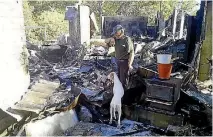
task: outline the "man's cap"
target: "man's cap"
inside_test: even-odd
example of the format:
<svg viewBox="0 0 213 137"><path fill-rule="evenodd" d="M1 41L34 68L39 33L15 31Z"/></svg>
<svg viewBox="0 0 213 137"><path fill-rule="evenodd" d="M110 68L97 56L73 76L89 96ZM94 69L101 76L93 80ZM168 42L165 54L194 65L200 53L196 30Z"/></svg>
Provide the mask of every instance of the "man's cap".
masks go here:
<svg viewBox="0 0 213 137"><path fill-rule="evenodd" d="M112 36L115 35L116 32L123 29L124 31L124 29L121 25L117 25L113 28L113 32L111 34Z"/></svg>

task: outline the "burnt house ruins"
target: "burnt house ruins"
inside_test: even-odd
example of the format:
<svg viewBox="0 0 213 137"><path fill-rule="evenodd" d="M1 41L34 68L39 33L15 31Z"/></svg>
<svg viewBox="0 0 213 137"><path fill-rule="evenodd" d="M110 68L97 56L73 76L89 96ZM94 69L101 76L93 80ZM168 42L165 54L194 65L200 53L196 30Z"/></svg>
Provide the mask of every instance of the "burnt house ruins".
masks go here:
<svg viewBox="0 0 213 137"><path fill-rule="evenodd" d="M37 46L27 42L27 47L30 54L29 60L30 84L28 91L13 107L9 108L7 113L22 117L20 121L12 119L10 125L0 127L0 132L4 135L32 135L31 131L25 127L30 123L35 123L44 119L73 110L75 111L78 122L61 131L59 135L69 136L80 135L88 136L93 135L112 136L135 135L204 135L212 135L212 92L208 90L208 94L203 93L196 82L199 51L205 35L203 26L206 22L205 17L207 6L210 2L202 1L200 9L195 16L191 16L181 10L175 9L173 13L168 20L164 20L160 12L158 13L155 26L148 26L148 17L103 16L102 21L102 39L110 37L113 27L119 24L124 26L126 34L130 36L134 40L135 56L133 66L134 68L129 77L128 90L126 90L122 101L122 126L120 129L116 128L115 120L110 126L109 121L109 107L112 96L112 85L107 79L107 75L111 72L117 69L116 61L114 57L108 55L108 49L94 45L87 45L87 41L91 39L97 28L93 13L91 14L89 7L80 5L70 6L66 8L65 18L69 23L69 35L60 37L58 42L48 45ZM173 66L170 79L166 80L159 79L159 75L156 60L159 53L167 53L172 54L172 62Z"/></svg>

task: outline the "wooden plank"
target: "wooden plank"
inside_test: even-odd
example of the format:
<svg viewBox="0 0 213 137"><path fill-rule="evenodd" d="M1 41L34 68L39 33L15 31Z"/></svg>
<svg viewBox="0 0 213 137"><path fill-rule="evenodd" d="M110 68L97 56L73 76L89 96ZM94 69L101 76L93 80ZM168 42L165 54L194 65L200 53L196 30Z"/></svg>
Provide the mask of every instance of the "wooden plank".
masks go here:
<svg viewBox="0 0 213 137"><path fill-rule="evenodd" d="M1 109L0 110L0 136L4 130L17 121L16 119L7 113L5 112Z"/></svg>
<svg viewBox="0 0 213 137"><path fill-rule="evenodd" d="M0 120L8 116L8 114L1 109L0 110Z"/></svg>
<svg viewBox="0 0 213 137"><path fill-rule="evenodd" d="M22 120L24 118L30 115L32 113L28 111L18 110L17 110L10 108L8 108L7 110L7 114L8 113L12 116L17 119L18 122Z"/></svg>

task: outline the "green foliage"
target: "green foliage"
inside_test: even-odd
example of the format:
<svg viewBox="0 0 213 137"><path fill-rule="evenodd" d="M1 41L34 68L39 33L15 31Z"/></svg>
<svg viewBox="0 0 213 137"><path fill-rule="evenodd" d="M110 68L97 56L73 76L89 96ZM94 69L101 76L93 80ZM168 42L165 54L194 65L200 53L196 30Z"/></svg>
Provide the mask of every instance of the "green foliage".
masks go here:
<svg viewBox="0 0 213 137"><path fill-rule="evenodd" d="M33 13L36 17L37 16L42 14L42 12L47 11L56 11L62 13L66 12L65 11L66 6L68 6L72 5L78 1L71 0L73 1L28 1L30 2L28 3L34 7Z"/></svg>
<svg viewBox="0 0 213 137"><path fill-rule="evenodd" d="M56 39L57 37L58 36L64 33L68 33L68 21L64 20L64 14L62 14L56 11L45 11L41 13L41 15L36 18L36 23L40 26L46 26L46 28L48 39ZM40 39L43 40L44 36L40 34L41 35Z"/></svg>
<svg viewBox="0 0 213 137"><path fill-rule="evenodd" d="M149 21L150 26L151 25L154 25L156 16L157 15L157 11L160 11L160 3L161 5L161 11L162 11L165 18L166 20L172 13L174 8L178 6L180 4L178 0L173 0L171 1L126 1L103 1L102 10L102 15L105 16L114 16L118 15L129 16L147 16ZM99 12L100 8L98 4L100 2L96 1L87 1L83 4L89 6L92 12L93 11L97 16L97 20L100 21L100 16ZM194 0L186 0L188 1L183 1L182 8L182 9L186 10L187 13L192 13L190 12L196 4L196 1ZM99 25L100 27L100 23L99 21ZM195 13L194 11L193 15Z"/></svg>
<svg viewBox="0 0 213 137"><path fill-rule="evenodd" d="M25 44L24 46L23 44L21 55L20 53L20 58L21 66L22 66L25 73L25 74L29 74L28 73L29 67L28 69L29 65L28 58L28 54L29 54L27 49Z"/></svg>
<svg viewBox="0 0 213 137"><path fill-rule="evenodd" d="M24 25L27 26L37 26L36 22L34 21L32 12L32 8L29 4L28 1L23 1L23 5L24 13L23 11L24 17ZM38 38L35 33L30 30L29 27L26 27L25 29L26 35L26 39L32 42L36 42L38 39Z"/></svg>
<svg viewBox="0 0 213 137"><path fill-rule="evenodd" d="M157 12L160 10L160 6L161 4L161 9L166 20L172 13L174 8L181 4L179 0L165 1L92 1L82 0L82 4L90 7L90 11L95 13L98 23L100 29L101 23L101 17L100 12L104 16L114 16L118 15L131 16L147 16L149 20L149 25L154 25ZM66 6L74 5L79 0L55 1L27 1L23 1L25 22L25 26L35 26L46 27L47 35L48 40L56 39L60 34L68 32L68 21L64 21L65 10ZM44 41L44 28L31 29L27 28L26 31L27 39L33 42ZM188 13L195 14L196 11L192 11L195 5L197 4L195 0L184 0L181 7L183 9ZM102 3L102 6L99 4Z"/></svg>
<svg viewBox="0 0 213 137"><path fill-rule="evenodd" d="M59 35L64 33L68 33L68 21L64 20L65 10L66 10L66 6L72 5L77 2L73 1L23 1L24 14L26 30L25 29L27 41L28 40L34 43L40 43L44 41L45 40L52 40L56 39ZM45 26L46 28L46 38L45 35Z"/></svg>

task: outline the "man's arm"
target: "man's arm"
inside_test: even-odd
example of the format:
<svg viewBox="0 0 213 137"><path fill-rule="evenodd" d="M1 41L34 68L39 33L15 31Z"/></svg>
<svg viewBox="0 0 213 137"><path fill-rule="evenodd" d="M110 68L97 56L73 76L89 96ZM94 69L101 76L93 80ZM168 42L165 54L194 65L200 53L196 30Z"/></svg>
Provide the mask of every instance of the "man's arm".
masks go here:
<svg viewBox="0 0 213 137"><path fill-rule="evenodd" d="M88 43L88 45L97 45L105 47L107 47L107 43L105 41L107 40L103 39L90 39Z"/></svg>
<svg viewBox="0 0 213 137"><path fill-rule="evenodd" d="M132 65L134 58L134 50L133 43L130 37L128 37L128 52L130 56L129 57L128 62L128 66L131 67L132 67Z"/></svg>
<svg viewBox="0 0 213 137"><path fill-rule="evenodd" d="M91 39L89 40L89 44L99 45L105 47L109 47L113 45L114 43L114 39L113 38L109 38L107 39Z"/></svg>

